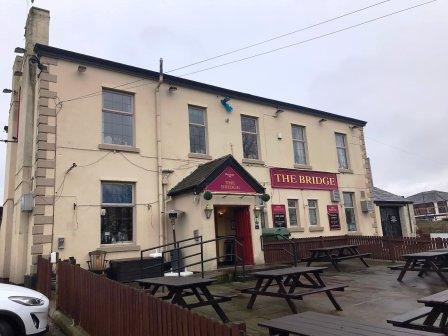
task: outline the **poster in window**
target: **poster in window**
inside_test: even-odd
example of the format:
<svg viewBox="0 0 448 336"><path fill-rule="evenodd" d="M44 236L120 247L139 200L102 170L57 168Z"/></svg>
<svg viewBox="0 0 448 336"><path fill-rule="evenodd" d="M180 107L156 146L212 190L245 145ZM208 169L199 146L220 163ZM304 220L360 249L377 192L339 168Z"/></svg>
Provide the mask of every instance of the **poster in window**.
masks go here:
<svg viewBox="0 0 448 336"><path fill-rule="evenodd" d="M338 205L327 205L327 211L329 222L330 231L331 230L340 230L341 228L340 222L339 211Z"/></svg>
<svg viewBox="0 0 448 336"><path fill-rule="evenodd" d="M281 204L272 204L273 228L274 227L285 227L287 226L286 219L286 209L285 205Z"/></svg>

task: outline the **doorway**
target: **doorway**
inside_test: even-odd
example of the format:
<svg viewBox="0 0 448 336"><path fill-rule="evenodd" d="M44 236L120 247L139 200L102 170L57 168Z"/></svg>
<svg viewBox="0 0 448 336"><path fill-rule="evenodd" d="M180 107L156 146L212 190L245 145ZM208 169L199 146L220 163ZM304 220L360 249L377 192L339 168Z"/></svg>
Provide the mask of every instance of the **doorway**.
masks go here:
<svg viewBox="0 0 448 336"><path fill-rule="evenodd" d="M251 224L249 206L214 205L215 232L217 238L227 236L236 236L236 238L242 245L236 245L232 239L221 239L216 242L216 251L218 258L218 267L222 267L230 265L234 265L235 261L233 254L236 252L237 256L244 257L244 263L247 265L253 265L254 263L251 232Z"/></svg>
<svg viewBox="0 0 448 336"><path fill-rule="evenodd" d="M399 207L384 207L380 206L380 212L382 228L383 232L383 236L388 237L402 237L402 230L399 212Z"/></svg>

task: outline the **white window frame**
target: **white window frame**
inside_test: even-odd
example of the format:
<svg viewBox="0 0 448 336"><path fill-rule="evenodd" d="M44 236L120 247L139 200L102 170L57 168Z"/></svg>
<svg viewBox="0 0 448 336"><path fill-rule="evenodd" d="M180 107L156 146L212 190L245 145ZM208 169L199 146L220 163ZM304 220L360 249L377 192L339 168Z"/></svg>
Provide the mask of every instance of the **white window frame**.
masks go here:
<svg viewBox="0 0 448 336"><path fill-rule="evenodd" d="M135 194L136 196L135 187L135 183L127 181L118 181L102 180L100 184L101 204L101 209L105 208L124 207L128 207L132 208L132 240L127 241L123 241L112 243L101 243L102 236L101 219L102 215L100 213L100 244L103 246L110 246L122 244L130 244L136 242L136 224L135 226L136 221L135 214L136 216L135 205ZM132 203L107 203L103 202L103 184L126 184L132 186Z"/></svg>
<svg viewBox="0 0 448 336"><path fill-rule="evenodd" d="M319 203L317 199L309 199L307 200L308 212L309 226L312 227L319 227L320 225L319 207ZM314 209L316 214L316 224L312 224L311 221L311 213L310 209ZM310 205L310 201L313 202L315 202L315 207L311 207Z"/></svg>
<svg viewBox="0 0 448 336"><path fill-rule="evenodd" d="M261 160L260 139L260 135L259 122L258 117L256 117L248 115L243 115L242 113L241 118L241 125L243 154L243 158L249 160ZM244 150L244 146L243 135L245 134L256 135L257 154L257 158L249 158L245 156ZM255 121L256 132L255 133L247 131L244 131L242 125L242 119L244 118L256 120Z"/></svg>
<svg viewBox="0 0 448 336"><path fill-rule="evenodd" d="M335 132L336 151L338 163L338 168L342 170L349 170L350 168L350 161L348 149L347 135L343 133L337 132ZM339 151L341 148L344 152L345 158L347 165L347 167L343 167L340 161L339 155ZM343 140L344 144L344 146L342 147L338 146L337 136L341 136Z"/></svg>
<svg viewBox="0 0 448 336"><path fill-rule="evenodd" d="M299 210L299 200L297 199L287 199L287 206L288 212L289 226L293 228L299 228L301 227L300 223ZM290 214L290 210L291 210L295 211L296 215L296 224L294 225L292 225L291 217ZM295 206L293 207L291 207L289 203L291 201L295 202Z"/></svg>
<svg viewBox="0 0 448 336"><path fill-rule="evenodd" d="M188 122L189 130L188 128L189 140L189 152L192 154L204 155L208 155L209 150L208 149L208 141L207 120L207 108L190 104L188 106ZM191 142L190 125L192 125L196 127L202 127L204 128L205 138L205 153L192 152L191 147ZM201 110L203 113L204 119L204 123L203 125L191 122L189 112L190 114L190 108Z"/></svg>
<svg viewBox="0 0 448 336"><path fill-rule="evenodd" d="M134 104L135 97L135 93L113 90L114 89L103 88L101 97L102 101L101 100L102 108L102 126L101 143L106 145L119 146L131 147L135 147L135 142L136 138L135 133L135 102ZM104 140L104 112L128 116L131 116L132 120L132 145L126 145L111 143L106 143ZM106 92L117 94L125 95L131 97L131 112L122 111L118 110L110 109L104 107L104 101L103 94Z"/></svg>
<svg viewBox="0 0 448 336"><path fill-rule="evenodd" d="M305 165L303 166L309 165L307 142L306 127L301 125L293 124L291 124L291 132L293 147L293 154L294 164L297 165ZM302 143L303 145L305 162L299 163L301 162L296 162L296 156L294 144L297 142L298 143ZM303 139L298 139L294 138L294 128L298 128L302 129Z"/></svg>

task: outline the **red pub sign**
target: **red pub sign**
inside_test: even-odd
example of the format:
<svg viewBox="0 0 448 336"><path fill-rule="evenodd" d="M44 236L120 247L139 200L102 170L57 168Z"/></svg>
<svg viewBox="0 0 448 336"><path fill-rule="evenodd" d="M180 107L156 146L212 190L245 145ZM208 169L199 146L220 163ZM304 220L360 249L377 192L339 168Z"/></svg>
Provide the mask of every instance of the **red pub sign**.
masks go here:
<svg viewBox="0 0 448 336"><path fill-rule="evenodd" d="M236 193L255 193L255 191L235 170L231 167L227 167L207 186L206 190L213 192Z"/></svg>
<svg viewBox="0 0 448 336"><path fill-rule="evenodd" d="M271 188L294 189L324 190L337 190L338 188L337 175L333 173L312 171L308 171L280 168L270 168Z"/></svg>

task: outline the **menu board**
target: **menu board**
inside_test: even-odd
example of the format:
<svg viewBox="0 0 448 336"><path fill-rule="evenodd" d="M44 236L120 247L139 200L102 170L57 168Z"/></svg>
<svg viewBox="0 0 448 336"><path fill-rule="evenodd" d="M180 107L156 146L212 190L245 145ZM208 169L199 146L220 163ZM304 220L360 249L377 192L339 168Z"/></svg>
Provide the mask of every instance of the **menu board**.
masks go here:
<svg viewBox="0 0 448 336"><path fill-rule="evenodd" d="M274 227L285 227L287 226L286 217L286 209L285 205L281 204L272 204L273 228Z"/></svg>
<svg viewBox="0 0 448 336"><path fill-rule="evenodd" d="M327 211L329 222L330 231L331 230L340 230L341 228L339 214L339 210L338 205L327 205Z"/></svg>

